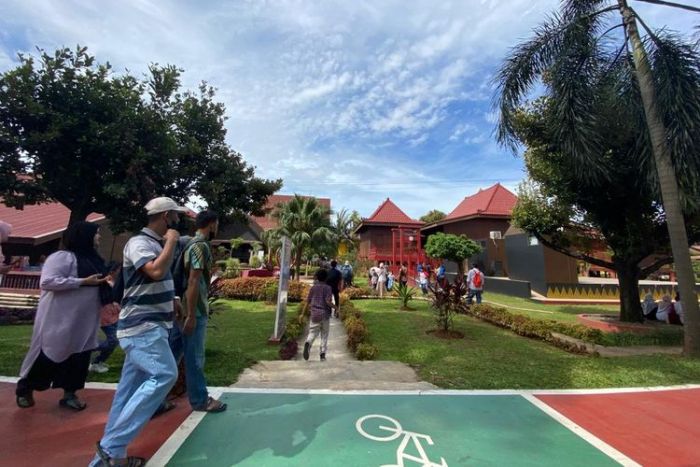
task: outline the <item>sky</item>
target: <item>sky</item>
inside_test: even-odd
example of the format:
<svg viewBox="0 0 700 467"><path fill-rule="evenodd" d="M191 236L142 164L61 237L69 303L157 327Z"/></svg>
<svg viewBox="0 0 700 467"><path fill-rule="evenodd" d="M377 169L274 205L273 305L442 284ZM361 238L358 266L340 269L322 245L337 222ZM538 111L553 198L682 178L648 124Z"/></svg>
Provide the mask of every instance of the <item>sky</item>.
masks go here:
<svg viewBox="0 0 700 467"><path fill-rule="evenodd" d="M111 62L116 73L127 71L142 76L150 63L173 64L184 69L183 87L194 90L202 80L217 89L216 98L227 106L227 140L262 177L284 179L283 194L295 193L331 198L334 211L347 208L368 217L388 196L413 219L435 208L449 213L464 197L498 182L514 191L525 175L521 158L494 142L493 76L511 47L531 36L532 30L557 8L559 0L494 0L428 1L360 0L346 1L276 0L199 1L141 0L0 0L0 73L17 65L16 54L82 45L101 62ZM647 5L631 0L649 24L689 34L700 21L700 15L669 8Z"/></svg>

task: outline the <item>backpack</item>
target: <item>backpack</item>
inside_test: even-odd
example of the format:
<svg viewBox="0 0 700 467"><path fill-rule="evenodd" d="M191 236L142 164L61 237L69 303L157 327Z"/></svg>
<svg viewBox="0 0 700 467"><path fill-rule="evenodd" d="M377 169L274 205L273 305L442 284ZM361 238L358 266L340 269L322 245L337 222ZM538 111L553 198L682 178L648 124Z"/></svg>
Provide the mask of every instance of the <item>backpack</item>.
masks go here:
<svg viewBox="0 0 700 467"><path fill-rule="evenodd" d="M175 295L181 297L182 297L187 287L187 275L185 269L185 265L184 256L187 249L196 242L191 238L182 250L178 252L178 256L171 266L171 271L175 288ZM125 290L125 281L124 276L125 272L122 266L122 269L116 280L112 290L113 301L123 305L122 302ZM135 235L144 235L157 241L158 240L144 232L140 232Z"/></svg>
<svg viewBox="0 0 700 467"><path fill-rule="evenodd" d="M187 288L188 276L185 266L185 254L190 247L197 243L204 243L204 240L196 240L192 237L187 243L182 250L178 252L177 257L171 266L171 271L175 289L175 295L178 297L183 297Z"/></svg>
<svg viewBox="0 0 700 467"><path fill-rule="evenodd" d="M482 288L483 282L483 276L481 272L480 271L476 271L474 276L473 279L473 283L474 287L478 289Z"/></svg>

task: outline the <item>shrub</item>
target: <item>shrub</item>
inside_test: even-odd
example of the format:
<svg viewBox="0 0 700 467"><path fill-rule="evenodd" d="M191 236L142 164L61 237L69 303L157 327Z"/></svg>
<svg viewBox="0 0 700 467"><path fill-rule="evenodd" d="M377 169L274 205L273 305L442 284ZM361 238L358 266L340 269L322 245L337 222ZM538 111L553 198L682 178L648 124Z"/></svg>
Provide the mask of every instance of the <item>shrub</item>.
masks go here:
<svg viewBox="0 0 700 467"><path fill-rule="evenodd" d="M256 269L260 267L261 265L261 260L256 256L252 256L249 263L251 268L254 269Z"/></svg>
<svg viewBox="0 0 700 467"><path fill-rule="evenodd" d="M278 298L278 281L270 281L265 284L264 290L264 296L265 302L270 303L276 303Z"/></svg>
<svg viewBox="0 0 700 467"><path fill-rule="evenodd" d="M372 344L366 343L359 343L355 355L358 360L374 360L378 354L378 350L376 346Z"/></svg>
<svg viewBox="0 0 700 467"><path fill-rule="evenodd" d="M570 352L582 353L587 352L585 346L581 346L555 338L551 333L559 333L589 342L597 343L603 341L603 332L597 329L593 329L579 324L569 324L551 320L546 321L535 319L522 315L513 314L502 308L498 308L485 304L469 307L468 313L476 317L501 327L509 329L521 336L543 340Z"/></svg>
<svg viewBox="0 0 700 467"><path fill-rule="evenodd" d="M350 287L343 290L342 294L346 295L347 299L352 299L361 298L373 295L373 290L369 287Z"/></svg>
<svg viewBox="0 0 700 467"><path fill-rule="evenodd" d="M467 306L463 298L467 291L466 283L459 277L455 282L451 284L447 282L442 287L434 286L428 286L432 294L432 299L431 306L435 311L435 319L438 329L445 331L449 331L452 327L454 314L458 313L462 314L466 313Z"/></svg>
<svg viewBox="0 0 700 467"><path fill-rule="evenodd" d="M222 293L225 298L233 299L250 300L254 301L259 300L264 297L265 288L268 282L276 279L264 278L240 278L224 280L222 286Z"/></svg>
<svg viewBox="0 0 700 467"><path fill-rule="evenodd" d="M29 324L33 322L37 309L35 308L12 308L0 307L0 325L19 324Z"/></svg>
<svg viewBox="0 0 700 467"><path fill-rule="evenodd" d="M278 279L265 277L242 277L240 278L224 280L221 286L221 292L223 297L230 299L251 300L251 301L262 300L276 301L276 294ZM308 294L308 286L303 283L293 281L289 283L288 298L288 302L300 302L305 299Z"/></svg>
<svg viewBox="0 0 700 467"><path fill-rule="evenodd" d="M293 359L296 355L298 351L298 342L294 339L288 339L282 341L279 352L279 356L281 360L289 360Z"/></svg>
<svg viewBox="0 0 700 467"><path fill-rule="evenodd" d="M413 299L416 293L416 289L413 287L409 287L404 284L400 284L396 290L396 293L402 305L400 308L404 310L409 309L408 302Z"/></svg>

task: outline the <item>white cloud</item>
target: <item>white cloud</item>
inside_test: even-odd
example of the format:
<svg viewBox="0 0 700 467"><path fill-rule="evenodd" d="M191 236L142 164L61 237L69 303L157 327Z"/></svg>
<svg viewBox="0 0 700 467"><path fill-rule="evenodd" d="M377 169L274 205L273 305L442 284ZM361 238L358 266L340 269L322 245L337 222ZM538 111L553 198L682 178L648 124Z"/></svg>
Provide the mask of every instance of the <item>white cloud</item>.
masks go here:
<svg viewBox="0 0 700 467"><path fill-rule="evenodd" d="M145 73L148 63L173 63L185 69L183 84L191 89L202 79L219 89L217 95L227 106L229 142L251 162L262 176L286 179L285 193L293 190L333 197L333 205L354 208L367 216L388 195L411 215L418 216L435 207L449 212L466 194L496 181L520 178L523 164L494 145L490 133L497 116L488 110L493 92L490 75L508 50L559 5L558 0L402 1L383 1L227 0L212 3L166 0L126 0L119 2L95 2L91 0L3 0L0 6L0 71L10 68L16 51L32 51L35 44L48 50L61 46L87 45L100 61L110 61L117 72ZM675 24L689 30L692 21L674 10L638 5L657 24ZM447 180L472 180L451 185Z"/></svg>

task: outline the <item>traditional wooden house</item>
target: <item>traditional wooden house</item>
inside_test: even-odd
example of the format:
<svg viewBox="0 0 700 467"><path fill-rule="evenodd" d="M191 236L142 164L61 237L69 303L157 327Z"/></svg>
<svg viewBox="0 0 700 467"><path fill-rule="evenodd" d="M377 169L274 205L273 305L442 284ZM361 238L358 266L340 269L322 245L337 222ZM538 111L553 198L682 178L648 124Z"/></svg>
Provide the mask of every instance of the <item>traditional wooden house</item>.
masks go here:
<svg viewBox="0 0 700 467"><path fill-rule="evenodd" d="M500 276L507 275L507 263L503 237L510 226L511 212L517 201L517 196L498 183L486 189L466 197L444 219L422 227L421 232L427 237L438 232L460 235L464 235L480 244L483 249L482 253L470 259L470 263L477 262L481 263L487 274Z"/></svg>
<svg viewBox="0 0 700 467"><path fill-rule="evenodd" d="M370 260L377 263L382 262L392 266L395 270L400 263L406 262L411 270L415 270L418 263L425 260L422 246L420 229L425 223L411 218L402 211L397 205L387 198L374 212L369 218L365 218L355 231L359 239L359 249L358 258L366 260Z"/></svg>

